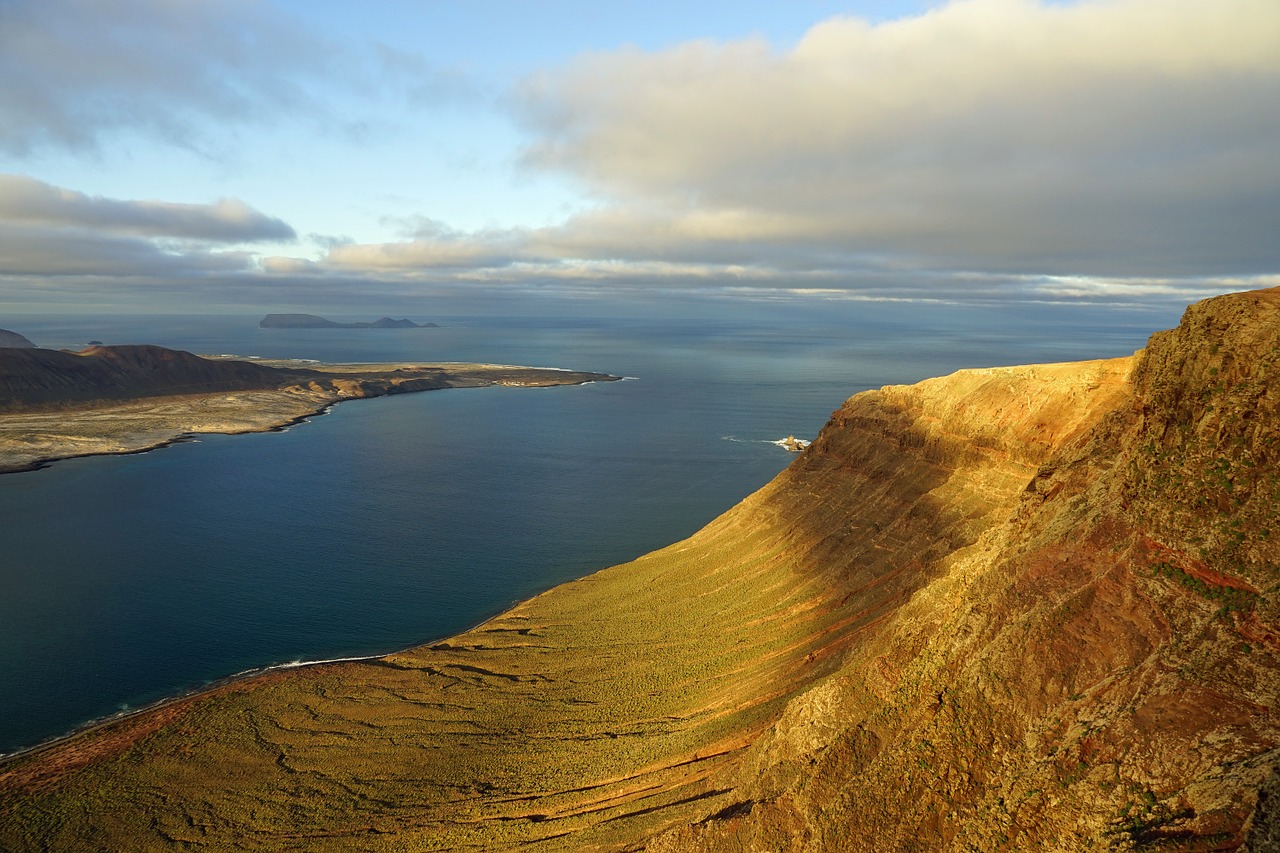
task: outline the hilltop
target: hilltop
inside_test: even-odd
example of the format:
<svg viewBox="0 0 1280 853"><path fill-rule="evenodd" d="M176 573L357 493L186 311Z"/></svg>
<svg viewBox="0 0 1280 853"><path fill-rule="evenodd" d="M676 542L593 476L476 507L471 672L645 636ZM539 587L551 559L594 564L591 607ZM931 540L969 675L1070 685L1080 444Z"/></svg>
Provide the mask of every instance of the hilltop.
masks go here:
<svg viewBox="0 0 1280 853"><path fill-rule="evenodd" d="M148 345L125 345L121 346L92 346L78 352L32 348L28 349L0 349L0 412L56 404L188 393L277 388L289 382L308 379L305 372L279 370L245 361L204 359L187 352Z"/></svg>
<svg viewBox="0 0 1280 853"><path fill-rule="evenodd" d="M1280 472L1280 288L1208 299L1131 358L976 370L852 396L784 473L686 541L549 591L462 635L374 660L272 672L168 703L19 757L0 767L0 846L12 849L600 850L735 851L1275 850L1280 833Z"/></svg>

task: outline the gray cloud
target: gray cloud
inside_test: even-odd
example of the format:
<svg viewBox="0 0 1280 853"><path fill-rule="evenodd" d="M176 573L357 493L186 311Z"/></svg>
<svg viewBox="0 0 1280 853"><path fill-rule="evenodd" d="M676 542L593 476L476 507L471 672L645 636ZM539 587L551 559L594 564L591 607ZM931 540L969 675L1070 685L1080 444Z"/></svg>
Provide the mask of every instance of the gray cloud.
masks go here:
<svg viewBox="0 0 1280 853"><path fill-rule="evenodd" d="M240 121L261 118L277 110L292 109L309 100L302 80L323 70L315 45L267 8L247 2L220 3L207 0L173 3L160 0L46 0L0 4L0 111L7 119L0 127L0 150L19 156L46 145L80 150L96 148L103 133L124 128L155 134L184 145L195 144L192 124L209 118Z"/></svg>
<svg viewBox="0 0 1280 853"><path fill-rule="evenodd" d="M691 43L655 53L629 49L589 56L521 83L508 102L531 134L524 167L568 175L586 189L594 206L555 225L460 231L428 217L400 218L401 240L372 244L317 239L327 253L319 260L272 257L259 260L191 245L165 246L160 239L261 240L287 226L235 201L203 206L95 199L21 178L6 184L20 200L6 202L0 180L0 272L78 276L109 269L154 288L162 277L201 288L223 280L280 305L292 294L341 299L341 294L554 293L572 300L596 293L722 293L746 299L931 299L1132 302L1146 298L1185 302L1218 291L1280 284L1280 245L1273 235L1280 218L1280 50L1280 6L1272 0L1090 0L1069 5L1031 0L960 0L918 17L874 25L851 18L826 20L785 52L761 40ZM198 62L162 58L160 72L176 69L173 90L141 84L135 120L93 111L96 96L126 90L125 65L112 65L100 92L83 66L57 77L54 59L34 65L55 80L35 93L34 129L0 128L0 150L38 144L91 145L110 128L146 125L182 92L194 92L198 117L258 115L266 106L307 99L300 69L316 68L285 41L278 62L291 73L232 69L243 34L217 31ZM15 67L6 47L23 42L4 25L23 16L0 4L0 81ZM462 90L445 76L400 95L436 102ZM388 74L431 74L431 68L393 51L382 60ZM248 20L261 11L255 5L220 6L220 20ZM213 15L214 6L169 6L168 28L183 14ZM20 85L0 82L0 109L23 99ZM84 39L97 19L87 3L89 24L68 24ZM60 262L57 235L76 237ZM202 72L220 69L229 76L202 82ZM188 128L180 110L174 135Z"/></svg>
<svg viewBox="0 0 1280 853"><path fill-rule="evenodd" d="M333 88L359 91L373 102L386 96L418 104L465 100L476 93L464 74L409 58L377 45L334 44L317 35L304 21L287 17L267 4L241 0L44 0L35 2L0 1L0 153L22 157L46 148L96 151L106 138L123 131L158 137L180 146L204 151L232 127L303 116L353 136L372 133L370 116L332 115L326 103Z"/></svg>
<svg viewBox="0 0 1280 853"><path fill-rule="evenodd" d="M1198 294L1204 281L1261 280L1280 269L1280 157L1280 114L1273 95L1280 87L1280 7L1271 0L1116 0L1047 5L1030 0L961 0L918 17L876 25L841 17L814 26L794 48L781 53L762 40L695 42L651 54L633 49L591 55L522 83L511 103L534 138L524 155L526 168L567 173L592 193L597 205L554 226L461 232L428 218L404 219L401 242L336 246L312 270L408 277L449 275L479 281L532 279L622 284L640 277L713 287L772 287L881 293L875 282L891 281L905 295L975 293L975 280L1032 298L1114 299L1120 293L1177 293L1180 279Z"/></svg>
<svg viewBox="0 0 1280 853"><path fill-rule="evenodd" d="M246 243L295 239L294 229L280 219L270 217L235 199L223 199L211 204L183 204L157 200L139 201L96 197L46 184L25 176L0 174L0 277L10 281L32 276L64 277L91 276L101 283L143 279L173 283L230 272L258 273L259 263L251 253L233 247Z"/></svg>
<svg viewBox="0 0 1280 853"><path fill-rule="evenodd" d="M119 200L92 196L47 184L26 176L0 174L0 220L47 226L67 226L116 233L172 237L223 242L245 242L291 240L297 238L293 228L280 219L269 217L237 199L223 198L212 204L187 204L159 201Z"/></svg>
<svg viewBox="0 0 1280 853"><path fill-rule="evenodd" d="M246 270L254 267L254 260L248 253L236 251L212 251L197 248L165 249L146 239L81 231L27 226L0 221L0 277L92 275L108 282L112 277L140 277L171 282L175 279L236 270Z"/></svg>
<svg viewBox="0 0 1280 853"><path fill-rule="evenodd" d="M1126 0L1048 6L1027 0L961 0L922 16L879 25L839 17L814 27L794 49L780 54L761 40L691 43L653 54L631 50L594 55L525 82L513 100L535 138L525 157L528 167L569 173L597 195L606 211L594 218L630 219L648 254L727 251L744 257L808 246L814 257L847 254L925 268L1106 275L1188 275L1268 272L1280 267L1280 244L1267 235L1280 216L1280 114L1274 97L1280 83L1280 6L1269 0ZM600 241L570 225L572 240ZM620 233L614 250L627 253Z"/></svg>

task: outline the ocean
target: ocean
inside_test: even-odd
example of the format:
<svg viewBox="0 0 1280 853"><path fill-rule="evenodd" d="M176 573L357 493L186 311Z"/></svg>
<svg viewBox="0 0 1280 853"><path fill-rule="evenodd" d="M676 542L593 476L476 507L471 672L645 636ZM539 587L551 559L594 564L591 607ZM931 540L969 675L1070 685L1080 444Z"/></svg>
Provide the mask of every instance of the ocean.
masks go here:
<svg viewBox="0 0 1280 853"><path fill-rule="evenodd" d="M351 402L283 432L197 438L145 454L60 461L45 470L0 476L0 753L29 746L98 719L245 671L294 662L376 654L440 638L469 627L549 587L678 541L762 486L793 459L773 442L789 435L810 439L846 397L861 390L949 373L960 368L1128 355L1154 331L1176 325L1178 310L1063 307L989 308L884 303L833 303L816 305L745 305L709 318L430 316L444 328L415 330L262 330L255 316L4 316L0 323L47 347L79 347L88 342L152 343L199 352L344 361L473 361L559 367L624 375L627 381L545 389L457 389Z"/></svg>

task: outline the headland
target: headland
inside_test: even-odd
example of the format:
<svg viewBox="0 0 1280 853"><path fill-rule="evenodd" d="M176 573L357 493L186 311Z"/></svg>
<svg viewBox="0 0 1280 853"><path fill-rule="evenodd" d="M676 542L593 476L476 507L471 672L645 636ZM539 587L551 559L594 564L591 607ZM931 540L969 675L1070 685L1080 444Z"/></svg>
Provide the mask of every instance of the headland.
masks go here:
<svg viewBox="0 0 1280 853"><path fill-rule="evenodd" d="M0 348L0 473L37 469L57 459L91 455L133 453L153 449L197 433L233 434L280 429L312 416L341 401L428 390L491 386L539 387L616 380L609 375L544 368L462 363L325 364L300 361L204 357L154 346L93 346L79 352Z"/></svg>

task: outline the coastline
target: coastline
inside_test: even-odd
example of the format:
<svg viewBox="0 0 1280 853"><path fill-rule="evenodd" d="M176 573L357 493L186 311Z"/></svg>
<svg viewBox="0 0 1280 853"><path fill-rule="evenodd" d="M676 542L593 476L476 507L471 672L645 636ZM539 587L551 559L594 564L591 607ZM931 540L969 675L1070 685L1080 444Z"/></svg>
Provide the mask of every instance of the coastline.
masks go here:
<svg viewBox="0 0 1280 853"><path fill-rule="evenodd" d="M0 475L29 472L47 469L59 461L100 456L118 456L139 455L159 450L169 446L189 442L203 435L237 435L286 431L291 427L328 413L340 400L324 404L309 412L256 428L231 431L211 430L194 430L178 433L168 438L158 439L134 448L114 450L101 450L78 453L70 453L38 457L28 462L9 464L0 458ZM0 414L0 425L5 417Z"/></svg>
<svg viewBox="0 0 1280 853"><path fill-rule="evenodd" d="M0 752L0 783L24 776L9 768L14 764L69 745L80 738L101 734L97 741L105 744L107 748L74 753L77 761L59 763L47 774L37 772L25 774L26 778L60 774L93 761L99 753L114 748L119 740L128 740L133 731L125 730L116 739L105 731L116 725L127 727L130 722L156 715L167 709L178 712L185 703L201 700L237 688L249 689L286 674L326 666L378 662L426 649L447 648L449 641L476 633L562 587L579 582L614 567L603 567L585 576L558 584L524 599L512 600L501 610L461 630L429 639L415 641L388 651L371 654L267 664L218 677L200 685L188 687L149 702L85 721L64 733L9 752Z"/></svg>
<svg viewBox="0 0 1280 853"><path fill-rule="evenodd" d="M562 369L467 363L410 364L402 363L327 364L308 362L305 369L316 375L313 381L268 389L161 395L123 400L96 400L60 406L0 411L0 475L41 470L60 460L97 456L141 454L210 434L231 435L282 431L328 412L337 403L401 393L469 387L548 387L620 380L612 375ZM300 366L297 361L252 359L255 364ZM233 360L223 355L209 360Z"/></svg>

